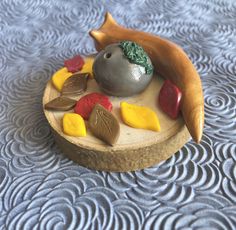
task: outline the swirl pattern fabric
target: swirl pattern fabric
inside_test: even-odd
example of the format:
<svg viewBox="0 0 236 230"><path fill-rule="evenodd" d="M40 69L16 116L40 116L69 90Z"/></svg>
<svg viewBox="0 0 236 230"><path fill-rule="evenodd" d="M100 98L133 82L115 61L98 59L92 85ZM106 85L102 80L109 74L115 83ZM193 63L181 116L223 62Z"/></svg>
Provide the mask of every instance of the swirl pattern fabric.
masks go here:
<svg viewBox="0 0 236 230"><path fill-rule="evenodd" d="M236 229L236 20L236 2L228 0L197 1L191 0L139 0L105 1L85 0L78 1L36 0L1 0L0 5L0 154L0 229L167 229ZM202 79L205 103L205 124L203 141L198 145L191 141L172 157L166 161L147 169L128 173L109 173L90 170L79 166L65 157L55 145L49 126L43 114L41 103L44 87L54 72L62 66L64 60L78 54L87 55L96 52L92 39L88 36L88 31L101 25L106 11L110 12L119 23L127 27L142 30L165 37L182 46L196 67Z"/></svg>

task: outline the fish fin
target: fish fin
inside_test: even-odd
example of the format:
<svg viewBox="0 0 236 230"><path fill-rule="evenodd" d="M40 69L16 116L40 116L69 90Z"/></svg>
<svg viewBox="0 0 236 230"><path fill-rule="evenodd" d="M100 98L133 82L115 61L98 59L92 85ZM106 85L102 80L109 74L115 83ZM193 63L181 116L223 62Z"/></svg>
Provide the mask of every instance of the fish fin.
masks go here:
<svg viewBox="0 0 236 230"><path fill-rule="evenodd" d="M118 42L120 40L115 39L111 37L105 33L101 31L97 30L91 30L89 33L91 37L95 40L95 46L98 51L99 51L105 48L107 45Z"/></svg>
<svg viewBox="0 0 236 230"><path fill-rule="evenodd" d="M108 12L106 12L105 19L102 25L101 26L98 30L99 31L105 32L111 30L112 27L116 27L119 26L113 18L111 14Z"/></svg>

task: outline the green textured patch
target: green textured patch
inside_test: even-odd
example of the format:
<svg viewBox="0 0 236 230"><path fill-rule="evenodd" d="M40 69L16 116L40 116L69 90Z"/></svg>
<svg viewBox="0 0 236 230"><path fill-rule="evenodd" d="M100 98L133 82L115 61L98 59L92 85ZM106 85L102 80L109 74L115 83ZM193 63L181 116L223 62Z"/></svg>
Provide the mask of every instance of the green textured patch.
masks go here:
<svg viewBox="0 0 236 230"><path fill-rule="evenodd" d="M153 66L148 61L148 56L147 54L142 47L137 44L137 43L129 41L122 41L121 43L120 41L119 47L121 47L126 58L132 63L137 64L141 66L145 67L146 74L152 74L153 72Z"/></svg>

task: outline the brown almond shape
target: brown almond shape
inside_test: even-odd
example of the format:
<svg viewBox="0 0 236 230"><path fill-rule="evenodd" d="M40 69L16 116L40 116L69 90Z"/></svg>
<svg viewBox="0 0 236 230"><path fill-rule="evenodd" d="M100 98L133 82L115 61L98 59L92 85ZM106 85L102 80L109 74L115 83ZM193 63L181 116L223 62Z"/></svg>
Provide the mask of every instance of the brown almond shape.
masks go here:
<svg viewBox="0 0 236 230"><path fill-rule="evenodd" d="M120 133L120 126L118 121L114 115L102 106L98 104L96 104L89 118L89 125L90 129L95 136L107 143L113 146L117 141L119 137Z"/></svg>
<svg viewBox="0 0 236 230"><path fill-rule="evenodd" d="M66 97L58 97L54 99L46 104L45 104L44 108L47 110L62 111L66 111L71 109L75 106L77 101Z"/></svg>
<svg viewBox="0 0 236 230"><path fill-rule="evenodd" d="M79 95L86 91L87 87L87 82L89 75L89 73L77 73L75 74L74 74L66 80L63 86L61 93L63 96L74 95Z"/></svg>
<svg viewBox="0 0 236 230"><path fill-rule="evenodd" d="M193 139L198 143L199 143L202 137L204 124L204 101L201 80L194 66L182 48L175 44L163 38L144 32L125 28L117 24L115 20L112 18L111 14L107 13L103 24L99 29L90 31L90 34L95 42L96 49L99 51L103 49L108 45L114 43L124 40L128 40L136 42L143 47L151 59L157 73L163 77L172 81L181 90L182 94L181 111L186 125Z"/></svg>

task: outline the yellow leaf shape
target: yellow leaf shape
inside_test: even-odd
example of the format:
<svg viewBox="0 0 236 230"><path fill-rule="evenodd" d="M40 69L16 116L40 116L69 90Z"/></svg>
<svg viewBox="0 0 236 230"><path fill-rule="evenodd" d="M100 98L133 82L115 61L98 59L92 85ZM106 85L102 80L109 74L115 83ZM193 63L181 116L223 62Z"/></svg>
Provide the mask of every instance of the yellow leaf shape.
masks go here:
<svg viewBox="0 0 236 230"><path fill-rule="evenodd" d="M88 58L90 57L84 59L85 64L83 66L81 71L78 72L82 73L90 73L90 76L93 77L93 72L92 68L93 66L94 58Z"/></svg>
<svg viewBox="0 0 236 230"><path fill-rule="evenodd" d="M52 77L52 82L55 88L60 92L61 92L64 82L71 76L74 74L70 72L69 73L66 67L59 69L57 72L56 71Z"/></svg>
<svg viewBox="0 0 236 230"><path fill-rule="evenodd" d="M159 120L155 112L149 108L147 107L130 104L126 102L121 102L121 112L122 118L125 124L134 128L142 129L146 129L156 131L160 131L160 125Z"/></svg>
<svg viewBox="0 0 236 230"><path fill-rule="evenodd" d="M79 114L73 113L65 113L63 117L63 132L68 135L78 137L82 137L86 136L86 128L84 120Z"/></svg>

